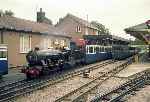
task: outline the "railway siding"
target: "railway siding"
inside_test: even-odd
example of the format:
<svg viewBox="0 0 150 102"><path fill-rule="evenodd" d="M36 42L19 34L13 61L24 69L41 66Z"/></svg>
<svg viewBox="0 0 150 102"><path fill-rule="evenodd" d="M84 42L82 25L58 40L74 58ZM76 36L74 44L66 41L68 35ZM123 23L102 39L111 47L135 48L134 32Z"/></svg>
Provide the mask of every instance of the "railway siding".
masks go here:
<svg viewBox="0 0 150 102"><path fill-rule="evenodd" d="M105 67L105 70L103 70L103 72L105 71L105 73L101 74L103 75L96 76L96 77L95 79L90 82L92 83L87 83L87 84L69 93L55 100L55 102L60 102L64 101L63 102L67 101L68 102L68 101L71 102L77 102L81 101L80 99L84 100L83 99L83 97L87 97L87 96L91 91L92 90L97 89L97 87L107 80L112 76L118 72L126 67L126 62L122 61L123 62L117 62L108 66L110 67L111 65L111 69L107 69L107 67ZM114 67L114 64L116 65L115 68L112 68L113 65Z"/></svg>
<svg viewBox="0 0 150 102"><path fill-rule="evenodd" d="M99 63L88 65L80 69L74 70L73 71L62 74L56 73L56 75L51 78L50 77L46 77L46 80L45 78L43 79L44 78L37 80L35 80L35 83L33 79L33 83L34 83L33 85L31 80L31 83L24 80L10 83L11 84L7 84L0 87L1 89L5 89L4 90L2 90L4 94L1 94L0 97L3 97L0 100L0 102L1 102L5 101L10 100L18 96L24 95L25 94L30 93L36 90L42 89L49 86L53 85L67 79L74 77L83 73L84 71L89 70L93 70L111 63L113 63L113 61L111 60L106 60L108 61L104 61ZM20 85L24 85L24 87L20 87ZM26 83L28 84L23 84ZM28 85L29 84L31 85ZM12 90L9 90L10 89ZM5 90L5 93L4 91Z"/></svg>
<svg viewBox="0 0 150 102"><path fill-rule="evenodd" d="M106 86L104 86L100 88L99 89L99 90L104 89L103 93L102 91L97 92L97 95L92 97L89 102L96 102L103 101L101 102L105 101L104 102L110 101L108 102L115 102L120 100L124 98L124 96L125 96L130 93L132 93L132 91L137 89L137 88L141 87L146 84L147 84L147 82L149 79L150 73L150 69L145 69L147 70L143 70L142 72L135 73L137 74L132 75L129 77L127 78L129 79L125 78L117 78L121 80L122 79L126 80L125 79L127 80L125 81L121 84L113 87L114 88L110 88L113 84L111 84L113 80L113 79L111 79L112 81L109 82L111 83L105 83ZM105 87L108 86L107 91L106 91L104 87ZM116 83L118 82L120 81L116 81ZM96 98L93 98L94 97Z"/></svg>
<svg viewBox="0 0 150 102"><path fill-rule="evenodd" d="M81 75L83 74L80 74L80 75L73 77L55 84L42 90L36 91L38 92L33 92L33 94L28 95L25 97L21 97L16 100L17 102L21 102L19 101L23 102L30 101L27 99L31 99L29 100L35 102L38 101L45 101L52 102L61 97L62 97L68 93L69 93L75 90L79 90L77 89L83 86L86 86L86 84L91 82L93 81L93 77L85 78ZM95 66L97 67L95 69L99 68L98 67L102 69L103 69L103 73L104 72L104 68L106 73L107 69L106 67L99 66ZM108 66L112 66L112 64L110 65L105 65L108 67ZM114 63L113 64L113 65L117 63L118 62ZM92 84L96 84L98 83L94 83ZM121 64L120 61L119 63Z"/></svg>
<svg viewBox="0 0 150 102"><path fill-rule="evenodd" d="M75 70L71 72L61 75L60 76L58 72L57 75L51 79L48 78L43 80L39 80L39 82L29 85L28 84L23 87L19 88L20 86L18 85L19 87L14 87L14 90L10 91L6 91L6 93L12 93L10 94L6 94L2 96L0 94L0 97L4 97L0 100L1 102L14 99L13 101L20 102L24 102L28 101L39 102L43 101L50 102L56 101L58 99L66 95L66 94L74 92L75 90L79 90L84 88L84 86L90 86L84 92L82 91L78 93L84 93L82 94L78 94L77 99L81 97L79 96L84 96L87 92L91 92L91 89L93 89L98 86L98 85L115 74L126 67L132 61L129 59L125 61L122 61L116 62L109 60L110 61L105 61L102 63L98 63L86 66L84 67L86 68L81 68L81 70ZM83 75L83 73L87 72L90 71L90 74L86 79ZM8 87L10 85L6 85L4 88ZM24 95L24 97L22 97L20 96ZM41 89L43 90L38 90ZM29 93L31 94L26 94ZM18 97L19 95L20 97ZM99 74L96 74L97 73ZM112 72L112 75L111 74ZM17 97L19 98L16 98Z"/></svg>
<svg viewBox="0 0 150 102"><path fill-rule="evenodd" d="M127 102L149 102L150 100L150 90L149 92L150 88L150 85L145 85L145 88L143 88L139 91L135 92L134 96L132 95L130 95L126 98ZM132 96L132 97L131 98L131 96Z"/></svg>
<svg viewBox="0 0 150 102"><path fill-rule="evenodd" d="M40 91L34 92L33 94L31 94L25 97L20 98L20 99L16 100L17 102L20 102L21 101L21 102L25 102L25 101L33 101L33 102L39 101L40 102L40 101L48 101L48 102L52 102L55 101L61 97L65 96L67 93L71 93L74 92L75 90L78 90L84 88L84 86L88 86L88 85L91 85L89 83L91 83L92 85L91 86L93 86L93 84L95 84L95 86L97 86L97 83L100 83L96 79L101 79L96 76L96 79L93 79L93 77L85 78L83 76L79 75L74 77L72 77L68 79L60 82L60 83L56 83L57 84L51 85L51 87L47 87L47 89L44 89L44 90L39 90ZM116 71L120 71L120 67L122 67L121 69L126 67L123 67L123 65L122 65L124 63L124 61L120 62L119 63L117 62L112 64L110 64L106 66L110 66L112 68L112 71L115 71L116 72ZM95 66L95 68L92 69L98 69L98 68L103 68L104 70L103 70L103 73L100 74L99 77L103 76L104 79L102 79L103 81L106 78L111 76L105 76L111 73L110 72L112 72L110 71L109 73L108 70L106 67L102 67L102 65L99 66L97 65ZM89 81L83 84L83 82L81 80L83 80L85 82L85 79ZM115 70L114 67L112 68L112 66L115 66L117 64L118 66L117 67L115 67ZM70 80L73 80L72 83L69 84L69 82L71 82ZM128 63L125 63L124 65L126 66ZM91 90L92 87L89 87L89 89ZM73 80L73 79L76 79L76 80ZM96 80L96 82L93 81ZM117 70L118 68L119 70ZM89 92L89 90L87 90ZM84 93L83 91L82 93ZM30 100L28 100L29 98ZM121 66L119 67L119 66ZM78 78L80 78L78 79ZM67 80L69 80L67 81ZM68 92L66 93L66 92ZM117 63L118 63L118 64ZM94 70L93 70L94 71ZM105 73L104 73L105 72ZM66 90L67 90L67 91Z"/></svg>

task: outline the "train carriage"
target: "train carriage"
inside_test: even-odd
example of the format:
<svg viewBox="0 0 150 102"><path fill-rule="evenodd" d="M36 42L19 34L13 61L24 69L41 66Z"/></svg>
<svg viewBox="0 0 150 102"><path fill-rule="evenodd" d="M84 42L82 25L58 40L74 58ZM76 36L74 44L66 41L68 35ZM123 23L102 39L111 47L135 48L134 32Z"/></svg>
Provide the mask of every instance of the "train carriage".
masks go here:
<svg viewBox="0 0 150 102"><path fill-rule="evenodd" d="M111 52L112 48L110 45L111 45L110 38L111 40L111 36L109 35L85 35L84 38L86 42L86 63L93 63L95 62L104 60L112 58Z"/></svg>
<svg viewBox="0 0 150 102"><path fill-rule="evenodd" d="M118 37L117 37L113 35L84 35L84 39L85 39L87 43L86 44L86 63L92 63L98 61L109 59L121 60L129 57L133 55L134 54L133 51L131 52L128 45L129 43L129 41L125 39Z"/></svg>
<svg viewBox="0 0 150 102"><path fill-rule="evenodd" d="M8 54L7 45L3 44L0 44L0 76L7 74L8 74L8 55L7 57Z"/></svg>
<svg viewBox="0 0 150 102"><path fill-rule="evenodd" d="M109 54L108 51L105 50L109 47L108 46L94 45L86 45L86 63L93 63L99 61L105 60L111 58L110 52Z"/></svg>

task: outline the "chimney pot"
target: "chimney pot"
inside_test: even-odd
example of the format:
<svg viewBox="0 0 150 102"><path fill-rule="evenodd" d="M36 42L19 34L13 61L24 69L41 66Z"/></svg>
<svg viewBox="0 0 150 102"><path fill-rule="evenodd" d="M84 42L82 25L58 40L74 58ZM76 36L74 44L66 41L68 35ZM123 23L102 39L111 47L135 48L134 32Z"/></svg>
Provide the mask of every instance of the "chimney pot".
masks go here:
<svg viewBox="0 0 150 102"><path fill-rule="evenodd" d="M42 12L42 8L40 8L40 12Z"/></svg>

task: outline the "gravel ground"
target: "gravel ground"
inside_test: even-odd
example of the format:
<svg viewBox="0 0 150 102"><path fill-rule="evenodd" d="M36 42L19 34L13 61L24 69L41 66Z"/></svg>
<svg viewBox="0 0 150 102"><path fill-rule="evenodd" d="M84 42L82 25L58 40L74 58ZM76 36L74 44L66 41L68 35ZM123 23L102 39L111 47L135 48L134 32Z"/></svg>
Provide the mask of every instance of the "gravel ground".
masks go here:
<svg viewBox="0 0 150 102"><path fill-rule="evenodd" d="M136 92L136 94L128 99L127 102L150 102L150 85L148 86L147 86L144 88L143 88Z"/></svg>
<svg viewBox="0 0 150 102"><path fill-rule="evenodd" d="M96 94L89 94L88 97L87 102L91 102L89 101L97 95L99 95L105 93L114 88L126 82L127 80L128 79L124 79L112 77L112 78L109 79L104 82L98 87L94 93Z"/></svg>
<svg viewBox="0 0 150 102"><path fill-rule="evenodd" d="M86 83L87 83L93 79L85 78L83 78L78 76L76 77L75 77L71 79L66 80L60 83L53 85L50 87L46 88L42 90L37 91L25 97L21 97L16 100L16 102L52 102L57 99L57 98L62 96L71 91L72 91L77 88Z"/></svg>
<svg viewBox="0 0 150 102"><path fill-rule="evenodd" d="M121 71L121 72L117 74L117 76L122 77L128 77L132 75L142 71L150 68L150 63L135 63L134 65L134 63L130 65L125 69Z"/></svg>
<svg viewBox="0 0 150 102"><path fill-rule="evenodd" d="M93 78L97 77L93 75L105 69L105 71L109 69L107 68L112 68L109 66L113 66L111 65L107 65L106 67L102 67L99 69L92 71L90 76L89 78L85 78L81 77L84 75L77 76L67 80L63 81L60 83L54 84L56 85L51 85L51 86L42 90L37 91L24 97L20 97L15 101L18 102L52 102L57 99L57 98L62 96L76 89L92 80L93 80Z"/></svg>
<svg viewBox="0 0 150 102"><path fill-rule="evenodd" d="M89 78L83 78L83 75L77 76L61 82L62 83L58 83L42 90L39 90L28 95L24 97L20 97L15 100L17 102L52 102L57 99L57 98L62 96L72 91L89 82L98 76L99 76L99 73L97 72L104 72L110 70L117 65L117 63L121 63L123 62L118 62L111 64L110 64L104 67L102 67L98 69L96 69L90 72ZM125 81L118 78L114 78L114 77L105 82L100 86L97 88L97 92L95 93L99 93L103 92L102 93L106 91L111 89L112 88L117 86L118 85L119 85ZM92 98L90 97L86 98L88 99ZM91 94L90 96L92 96Z"/></svg>
<svg viewBox="0 0 150 102"><path fill-rule="evenodd" d="M106 65L106 66L96 69L90 72L89 76L95 78L97 76L99 76L99 74L102 74L98 72L105 72L111 70L118 64L123 63L123 61L119 61L119 62L114 63Z"/></svg>

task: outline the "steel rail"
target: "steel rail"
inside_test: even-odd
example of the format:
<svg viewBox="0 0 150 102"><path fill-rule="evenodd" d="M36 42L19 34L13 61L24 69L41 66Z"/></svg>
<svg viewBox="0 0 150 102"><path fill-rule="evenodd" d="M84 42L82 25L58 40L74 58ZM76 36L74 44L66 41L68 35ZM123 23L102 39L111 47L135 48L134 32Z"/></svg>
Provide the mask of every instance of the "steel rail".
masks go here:
<svg viewBox="0 0 150 102"><path fill-rule="evenodd" d="M123 84L122 84L119 86L112 89L114 90L111 90L108 92L101 95L96 96L95 98L90 101L92 102L98 102L103 100L111 102L117 102L117 100L122 99L120 98L126 95L126 94L130 92L134 89L138 87L138 85L140 85L146 81L149 80L149 73L150 75L149 70L150 69L146 70L145 70L141 72L137 73L133 76L132 77L131 79L127 81ZM116 97L111 98L113 99L107 98L110 97L112 95L114 94L112 93L118 93L116 92L120 91L118 92L122 94L120 94ZM124 91L126 92L123 92Z"/></svg>
<svg viewBox="0 0 150 102"><path fill-rule="evenodd" d="M124 91L120 94L117 96L113 98L109 101L107 102L117 102L118 101L124 96L130 92L131 92L135 89L140 87L138 86L144 85L145 81L143 80L140 81L135 84L133 85L135 86L133 86L128 89Z"/></svg>
<svg viewBox="0 0 150 102"><path fill-rule="evenodd" d="M13 87L14 85L14 87L18 85L19 84L21 84L26 83L31 81L29 79L29 81L25 79L21 79L21 80L14 81L10 83L4 84L0 86L0 93L2 89L3 91L6 87L10 88L8 87ZM93 67L97 65L98 64L94 64L90 65L84 66L85 68L88 67L92 67L93 65ZM103 64L111 62L113 60L107 60L109 61L105 61L102 63L100 64ZM76 69L78 70L74 70L76 71L79 71L80 69ZM83 70L85 69L81 69L82 70ZM68 72L68 74L69 74L69 73ZM56 77L57 77L57 76L56 75ZM42 78L42 80L43 80L43 79Z"/></svg>
<svg viewBox="0 0 150 102"><path fill-rule="evenodd" d="M86 94L95 88L109 78L113 75L125 68L128 64L129 61L127 61L124 63L119 64L119 66L117 66L111 70L107 71L98 77L91 81L72 91L65 95L55 100L55 102L60 102L64 101L77 102L79 98Z"/></svg>
<svg viewBox="0 0 150 102"><path fill-rule="evenodd" d="M21 95L31 92L35 90L40 89L45 87L56 83L64 80L65 79L72 77L76 75L82 74L83 72L90 69L91 70L98 69L96 68L101 67L107 65L111 63L113 63L113 61L109 61L111 60L107 61L98 65L99 64L88 66L86 66L85 69L75 71L68 73L67 74L58 76L52 79L49 79L39 82L33 84L25 85L24 86L19 88L17 86L16 88L14 87L14 90L9 91L8 89L4 94L4 90L2 95L2 93L1 92L0 97L0 102L6 101ZM9 88L12 89L13 89L13 88Z"/></svg>

